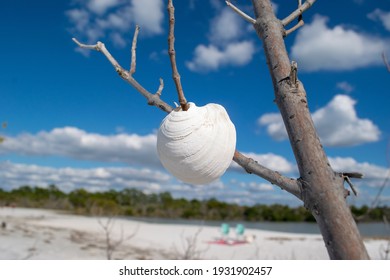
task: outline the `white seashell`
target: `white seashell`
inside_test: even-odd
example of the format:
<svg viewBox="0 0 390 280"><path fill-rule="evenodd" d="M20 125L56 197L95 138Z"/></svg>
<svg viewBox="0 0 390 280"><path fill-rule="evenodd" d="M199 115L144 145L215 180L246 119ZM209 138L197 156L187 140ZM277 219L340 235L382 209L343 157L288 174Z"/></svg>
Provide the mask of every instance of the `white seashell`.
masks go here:
<svg viewBox="0 0 390 280"><path fill-rule="evenodd" d="M174 176L184 182L192 184L207 184L217 179L222 176L230 164L233 158L236 144L236 130L225 109L221 105L215 104L208 104L198 108L194 103L190 102L188 111L182 111L181 108L173 111L163 120L160 126L157 137L157 149L158 155L163 166Z"/></svg>

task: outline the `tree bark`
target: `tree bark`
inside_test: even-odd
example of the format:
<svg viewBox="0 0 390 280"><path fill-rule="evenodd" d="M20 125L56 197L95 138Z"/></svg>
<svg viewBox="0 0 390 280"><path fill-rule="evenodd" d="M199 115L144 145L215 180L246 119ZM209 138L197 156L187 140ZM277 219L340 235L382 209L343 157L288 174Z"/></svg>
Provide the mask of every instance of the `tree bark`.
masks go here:
<svg viewBox="0 0 390 280"><path fill-rule="evenodd" d="M262 41L273 83L276 103L281 113L297 163L300 175L299 181L301 185L301 197L305 206L314 216L318 224L331 259L369 259L368 255L357 227L346 201L347 192L344 188L344 178L338 173L334 172L328 161L314 126L309 110L305 90L302 83L297 78L297 69L294 63L290 63L283 38L285 31L281 21L276 18L269 0L252 0L256 18L254 27L259 37Z"/></svg>

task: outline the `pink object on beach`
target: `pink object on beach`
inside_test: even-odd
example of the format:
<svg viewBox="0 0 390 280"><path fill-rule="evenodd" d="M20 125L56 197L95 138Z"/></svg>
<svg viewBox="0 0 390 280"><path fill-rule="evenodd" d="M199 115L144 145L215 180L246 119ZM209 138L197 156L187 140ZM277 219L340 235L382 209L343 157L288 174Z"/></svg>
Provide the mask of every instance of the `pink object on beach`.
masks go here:
<svg viewBox="0 0 390 280"><path fill-rule="evenodd" d="M226 245L230 246L246 244L248 243L247 241L239 240L231 240L217 239L217 240L206 242L209 244Z"/></svg>

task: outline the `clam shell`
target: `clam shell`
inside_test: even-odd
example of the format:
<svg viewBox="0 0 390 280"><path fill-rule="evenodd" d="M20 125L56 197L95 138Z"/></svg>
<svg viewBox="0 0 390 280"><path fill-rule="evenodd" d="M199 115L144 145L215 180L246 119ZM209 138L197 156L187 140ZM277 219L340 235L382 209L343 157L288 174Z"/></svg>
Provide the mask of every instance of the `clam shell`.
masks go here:
<svg viewBox="0 0 390 280"><path fill-rule="evenodd" d="M159 128L157 139L157 150L159 158L163 166L173 175L181 181L192 184L207 184L217 179L222 176L231 163L234 154L236 143L236 130L225 109L220 105L211 103L201 107L197 107L194 103L190 102L188 111L183 111L179 109L172 111L162 122Z"/></svg>

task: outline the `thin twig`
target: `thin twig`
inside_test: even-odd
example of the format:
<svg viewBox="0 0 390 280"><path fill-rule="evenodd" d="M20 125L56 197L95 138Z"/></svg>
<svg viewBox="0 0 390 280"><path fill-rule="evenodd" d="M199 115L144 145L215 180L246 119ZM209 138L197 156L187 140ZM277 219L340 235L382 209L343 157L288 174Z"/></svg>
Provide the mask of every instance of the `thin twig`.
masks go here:
<svg viewBox="0 0 390 280"><path fill-rule="evenodd" d="M107 50L105 47L104 43L103 43L99 41L94 45L87 45L79 42L76 38L72 38L73 41L80 47L86 49L95 50L103 53L109 61L113 66L118 73L119 68L120 69L123 69L115 59Z"/></svg>
<svg viewBox="0 0 390 280"><path fill-rule="evenodd" d="M303 19L300 19L296 25L291 28L287 30L286 29L284 33L284 37L285 37L297 30L299 28L303 26L304 24L304 23Z"/></svg>
<svg viewBox="0 0 390 280"><path fill-rule="evenodd" d="M130 72L129 70L130 75L133 75L135 73L136 69L136 53L137 39L140 28L137 24L136 26L133 38L131 52L131 63Z"/></svg>
<svg viewBox="0 0 390 280"><path fill-rule="evenodd" d="M257 21L242 11L234 5L229 1L225 1L227 5L228 6L241 17L248 22L252 24L255 24L256 22Z"/></svg>
<svg viewBox="0 0 390 280"><path fill-rule="evenodd" d="M363 174L358 172L345 172L340 174L346 183L347 182L355 196L357 196L357 192L355 187L350 179L351 178L361 179L363 178ZM348 190L346 196L350 195L349 194L349 191Z"/></svg>
<svg viewBox="0 0 390 280"><path fill-rule="evenodd" d="M249 173L252 174L252 173L270 182L271 183L276 185L294 195L298 198L302 199L301 191L301 187L298 181L294 179L286 177L277 172L267 168L252 159L245 156L236 150L234 156L233 160L242 167Z"/></svg>
<svg viewBox="0 0 390 280"><path fill-rule="evenodd" d="M123 79L131 85L142 95L146 98L149 105L155 106L168 113L169 113L174 109L170 105L161 100L160 97L163 85L160 79L159 94L153 94L148 91L140 84L134 79L130 73L123 68L121 66L110 53L102 42L98 42L94 45L88 45L80 43L76 38L71 39L80 47L86 49L95 50L103 53L115 69L122 79Z"/></svg>
<svg viewBox="0 0 390 280"><path fill-rule="evenodd" d="M347 182L355 196L357 196L357 192L353 184L348 176L344 176L344 180Z"/></svg>
<svg viewBox="0 0 390 280"><path fill-rule="evenodd" d="M183 111L187 111L189 107L189 106L186 99L184 95L183 89L181 84L180 75L177 68L176 59L176 55L174 45L175 38L174 35L175 18L174 15L174 8L172 0L168 1L169 23L169 35L168 39L169 49L169 53L172 70L172 74L176 87L179 99L179 102L181 106Z"/></svg>
<svg viewBox="0 0 390 280"><path fill-rule="evenodd" d="M100 50L98 46L99 42L98 43L94 45L90 45L84 44L80 42L75 38L72 38L72 39L78 46L82 48L87 49L93 50L100 51Z"/></svg>
<svg viewBox="0 0 390 280"><path fill-rule="evenodd" d="M285 26L286 26L292 22L292 21L300 16L313 5L316 0L306 0L304 4L303 4L296 10L288 16L281 21L284 27Z"/></svg>
<svg viewBox="0 0 390 280"><path fill-rule="evenodd" d="M157 96L161 96L162 91L164 87L164 83L162 78L160 78L160 85L156 93Z"/></svg>
<svg viewBox="0 0 390 280"><path fill-rule="evenodd" d="M386 55L384 51L382 53L382 57L385 65L388 71L389 73L390 71L390 65Z"/></svg>

